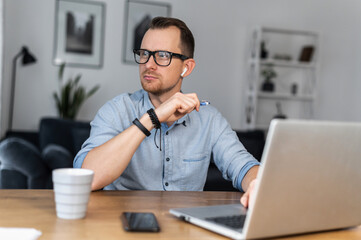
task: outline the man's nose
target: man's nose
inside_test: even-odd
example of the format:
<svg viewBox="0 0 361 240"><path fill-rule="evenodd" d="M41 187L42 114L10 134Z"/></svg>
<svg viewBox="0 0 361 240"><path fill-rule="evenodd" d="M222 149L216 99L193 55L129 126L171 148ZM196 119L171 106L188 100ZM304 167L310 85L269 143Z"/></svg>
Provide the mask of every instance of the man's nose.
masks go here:
<svg viewBox="0 0 361 240"><path fill-rule="evenodd" d="M145 64L147 69L155 69L157 66L157 64L156 64L154 55L151 55L147 63Z"/></svg>

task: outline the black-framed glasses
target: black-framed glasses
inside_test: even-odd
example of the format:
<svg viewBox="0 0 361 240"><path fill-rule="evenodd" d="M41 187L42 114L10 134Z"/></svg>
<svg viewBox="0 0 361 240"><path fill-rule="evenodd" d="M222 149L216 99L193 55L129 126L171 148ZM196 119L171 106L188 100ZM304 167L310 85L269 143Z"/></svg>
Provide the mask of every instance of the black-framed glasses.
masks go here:
<svg viewBox="0 0 361 240"><path fill-rule="evenodd" d="M180 54L167 51L151 51L144 49L135 49L133 50L134 56L134 58L137 64L144 64L148 62L150 57L153 56L153 58L156 64L160 66L169 66L173 57L175 57L179 58L184 61L185 60L190 58L186 56L181 54Z"/></svg>

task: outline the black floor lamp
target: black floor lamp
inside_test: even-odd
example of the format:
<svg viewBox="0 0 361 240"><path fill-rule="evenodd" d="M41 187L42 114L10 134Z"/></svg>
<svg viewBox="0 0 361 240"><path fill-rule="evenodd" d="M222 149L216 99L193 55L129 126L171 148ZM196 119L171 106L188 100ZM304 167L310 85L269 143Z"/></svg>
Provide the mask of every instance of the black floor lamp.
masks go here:
<svg viewBox="0 0 361 240"><path fill-rule="evenodd" d="M10 104L9 113L8 130L9 132L12 128L13 116L14 104L15 86L16 76L16 67L18 58L22 58L22 65L27 65L36 62L36 58L29 52L27 47L23 46L21 50L13 59L12 67L11 90Z"/></svg>

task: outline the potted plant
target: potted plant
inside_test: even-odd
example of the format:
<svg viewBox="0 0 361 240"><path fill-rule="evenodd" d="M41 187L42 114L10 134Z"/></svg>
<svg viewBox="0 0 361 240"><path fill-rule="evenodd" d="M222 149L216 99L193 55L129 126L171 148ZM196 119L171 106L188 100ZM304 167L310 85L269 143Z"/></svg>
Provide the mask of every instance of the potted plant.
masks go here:
<svg viewBox="0 0 361 240"><path fill-rule="evenodd" d="M58 74L59 86L59 91L52 94L55 100L58 113L61 118L65 118L74 120L75 119L80 108L84 101L94 94L100 87L99 85L94 86L91 90L87 91L84 87L79 84L80 78L81 80L81 75L79 74L73 79L69 78L67 82L63 84L63 75L66 63L64 63L60 66Z"/></svg>
<svg viewBox="0 0 361 240"><path fill-rule="evenodd" d="M261 73L262 77L263 75L264 81L262 85L262 91L271 92L275 91L274 90L274 84L272 81L273 78L277 77L277 73L274 69L272 64L268 64L262 69Z"/></svg>

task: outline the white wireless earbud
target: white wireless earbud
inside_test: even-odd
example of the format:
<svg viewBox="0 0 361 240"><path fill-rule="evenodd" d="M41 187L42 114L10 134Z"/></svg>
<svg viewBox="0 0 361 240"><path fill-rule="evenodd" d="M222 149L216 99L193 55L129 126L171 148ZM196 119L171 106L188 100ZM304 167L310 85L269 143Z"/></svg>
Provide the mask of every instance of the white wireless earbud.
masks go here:
<svg viewBox="0 0 361 240"><path fill-rule="evenodd" d="M183 76L187 71L188 70L186 66L181 74L181 77L183 77Z"/></svg>

